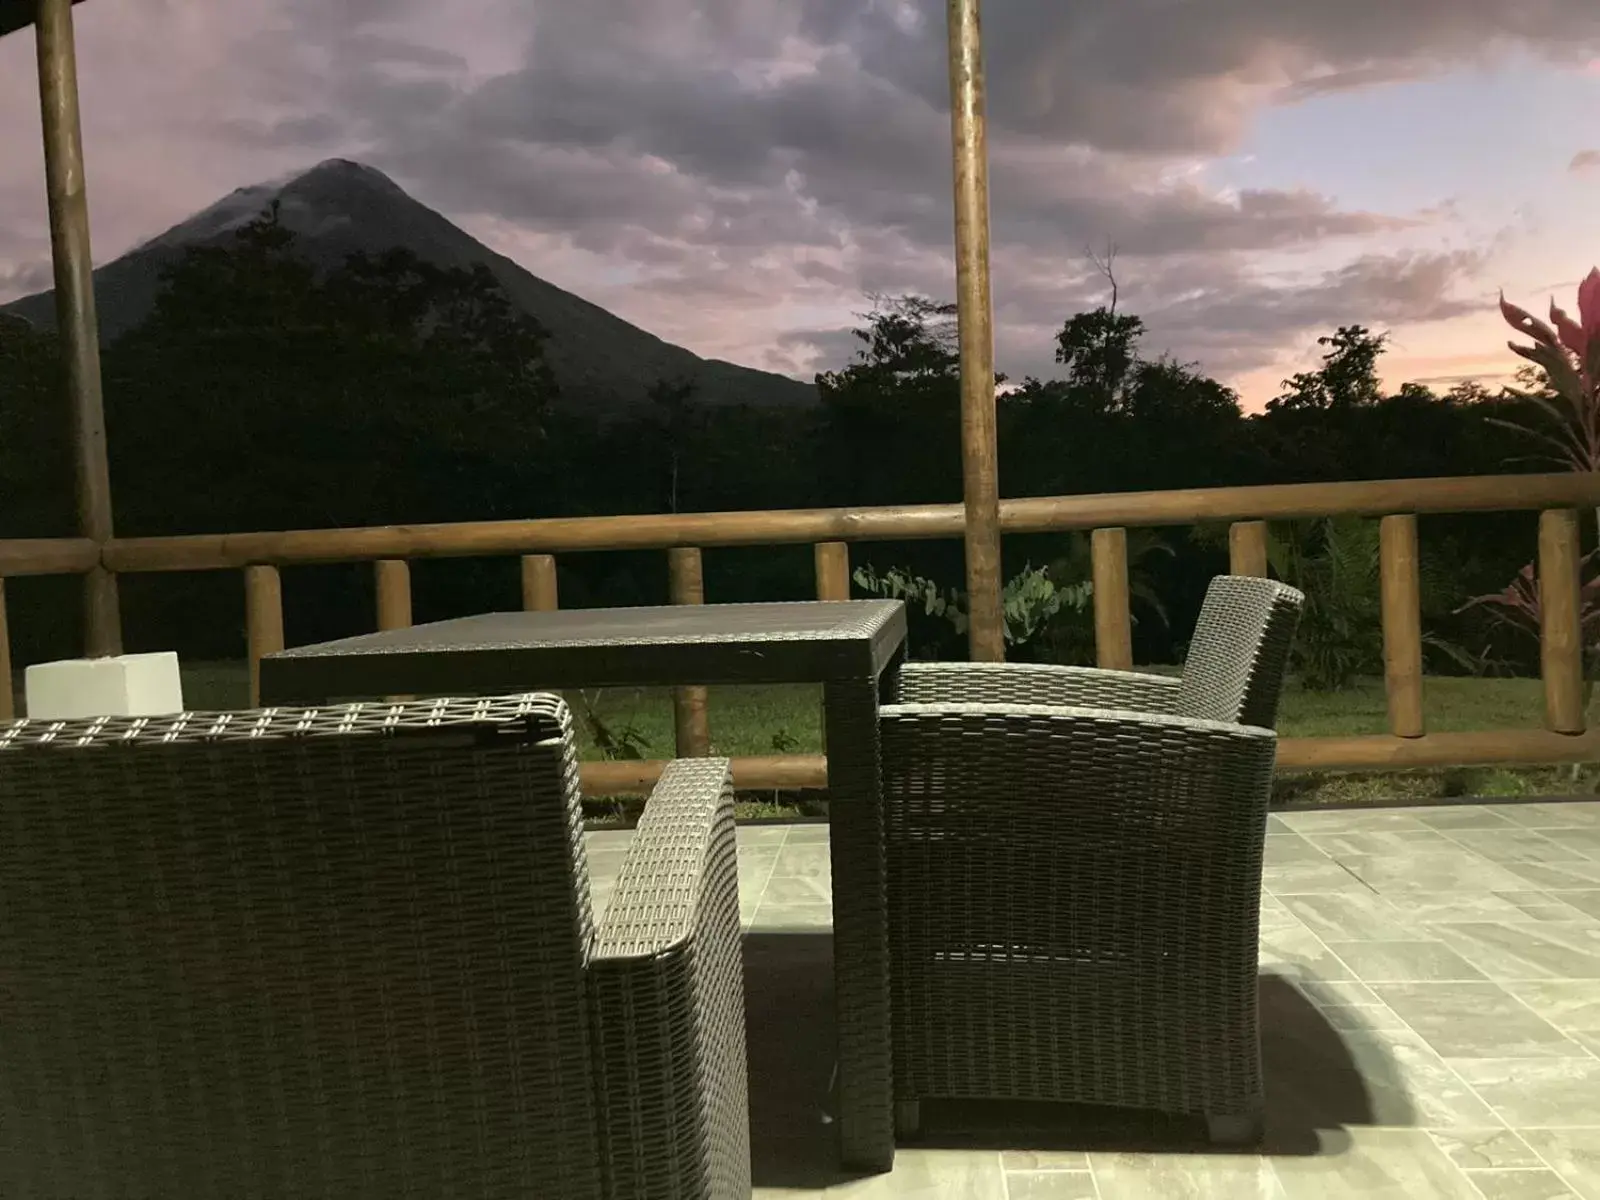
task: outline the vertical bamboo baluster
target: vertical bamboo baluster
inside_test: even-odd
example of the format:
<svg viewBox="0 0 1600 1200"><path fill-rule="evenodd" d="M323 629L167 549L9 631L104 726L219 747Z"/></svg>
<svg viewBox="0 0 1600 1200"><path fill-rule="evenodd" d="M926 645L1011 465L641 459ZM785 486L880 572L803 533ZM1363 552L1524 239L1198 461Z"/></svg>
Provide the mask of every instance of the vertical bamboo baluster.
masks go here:
<svg viewBox="0 0 1600 1200"><path fill-rule="evenodd" d="M677 756L682 757L703 757L710 753L710 742L707 689L702 685L688 685L674 688L674 710ZM702 557L698 548L674 548L669 551L670 596L673 604L704 604L704 593Z"/></svg>
<svg viewBox="0 0 1600 1200"><path fill-rule="evenodd" d="M850 599L850 573L849 544L844 542L827 542L814 545L814 559L817 599L825 601L842 601Z"/></svg>
<svg viewBox="0 0 1600 1200"><path fill-rule="evenodd" d="M851 582L849 544L844 542L828 542L814 544L814 561L817 599L824 601L846 601L850 599L850 586ZM825 705L819 700L820 728L824 754L826 754L826 721Z"/></svg>
<svg viewBox="0 0 1600 1200"><path fill-rule="evenodd" d="M413 623L410 573L408 561L397 560L379 560L374 563L378 630L385 631L409 628Z"/></svg>
<svg viewBox="0 0 1600 1200"><path fill-rule="evenodd" d="M1539 592L1541 623L1541 656L1548 728L1557 733L1578 734L1585 730L1583 649L1580 610L1580 538L1578 514L1572 510L1550 510L1541 514L1539 530Z"/></svg>
<svg viewBox="0 0 1600 1200"><path fill-rule="evenodd" d="M1380 523L1380 581L1386 693L1390 732L1398 737L1413 738L1424 735L1422 643L1419 554L1416 516L1408 514L1385 516Z"/></svg>
<svg viewBox="0 0 1600 1200"><path fill-rule="evenodd" d="M260 662L262 657L285 649L281 580L278 567L270 565L253 565L245 569L247 641L250 675L250 705L256 708L260 703Z"/></svg>
<svg viewBox="0 0 1600 1200"><path fill-rule="evenodd" d="M555 611L559 608L556 563L553 556L546 554L524 555L521 560L521 571L523 606L525 611Z"/></svg>
<svg viewBox="0 0 1600 1200"><path fill-rule="evenodd" d="M411 583L409 564L406 560L392 559L374 561L377 619L378 631L388 631L409 628L413 623ZM404 703L416 698L411 695L393 695L386 698L390 703Z"/></svg>
<svg viewBox="0 0 1600 1200"><path fill-rule="evenodd" d="M1240 521L1229 525L1229 543L1230 573L1236 576L1268 578L1268 524L1264 521Z"/></svg>
<svg viewBox="0 0 1600 1200"><path fill-rule="evenodd" d="M0 720L14 720L16 713L12 662L4 577L0 577Z"/></svg>
<svg viewBox="0 0 1600 1200"><path fill-rule="evenodd" d="M1104 669L1127 670L1132 669L1131 622L1126 530L1121 528L1093 530L1091 546L1097 665Z"/></svg>

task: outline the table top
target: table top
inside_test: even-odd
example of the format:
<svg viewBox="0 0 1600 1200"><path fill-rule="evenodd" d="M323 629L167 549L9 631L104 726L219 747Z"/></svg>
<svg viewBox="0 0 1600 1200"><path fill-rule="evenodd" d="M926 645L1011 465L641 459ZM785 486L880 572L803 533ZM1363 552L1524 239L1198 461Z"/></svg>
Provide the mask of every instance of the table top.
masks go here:
<svg viewBox="0 0 1600 1200"><path fill-rule="evenodd" d="M484 614L290 649L261 659L260 682L263 704L321 703L329 700L401 693L431 695L507 692L544 688L749 683L796 683L872 679L902 648L906 634L905 608L901 601L867 600L617 608Z"/></svg>

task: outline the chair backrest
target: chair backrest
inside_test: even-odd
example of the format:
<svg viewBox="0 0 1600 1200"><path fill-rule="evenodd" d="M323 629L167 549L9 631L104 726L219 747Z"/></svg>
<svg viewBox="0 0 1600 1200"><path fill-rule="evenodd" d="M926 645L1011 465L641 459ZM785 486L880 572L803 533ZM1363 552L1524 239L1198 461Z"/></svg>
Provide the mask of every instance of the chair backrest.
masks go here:
<svg viewBox="0 0 1600 1200"><path fill-rule="evenodd" d="M134 719L0 724L0 1193L7 1196L600 1195L585 969L594 943L570 713L556 696Z"/></svg>
<svg viewBox="0 0 1600 1200"><path fill-rule="evenodd" d="M1187 656L1175 708L1178 715L1274 729L1289 653L1304 601L1303 593L1279 582L1255 577L1217 576L1211 581Z"/></svg>

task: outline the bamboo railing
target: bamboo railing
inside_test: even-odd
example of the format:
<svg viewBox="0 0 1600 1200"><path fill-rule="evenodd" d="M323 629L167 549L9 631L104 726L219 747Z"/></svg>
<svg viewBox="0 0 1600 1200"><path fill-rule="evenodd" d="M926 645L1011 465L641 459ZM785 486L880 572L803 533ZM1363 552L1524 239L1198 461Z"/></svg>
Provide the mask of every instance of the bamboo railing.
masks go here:
<svg viewBox="0 0 1600 1200"><path fill-rule="evenodd" d="M1380 569L1388 732L1378 735L1282 739L1279 768L1347 770L1600 761L1600 734L1585 724L1578 511L1600 506L1600 475L1553 474L1333 483L1014 499L1001 502L1000 527L1009 534L1091 530L1097 662L1119 670L1132 666L1126 528L1226 522L1232 573L1266 574L1268 521L1346 515L1380 518ZM672 603L704 603L703 548L809 543L813 545L817 598L846 599L850 591L850 543L963 537L963 509L958 505L623 516L109 540L101 548L84 539L0 541L0 716L13 711L3 580L6 576L239 569L243 576L253 697L260 657L284 647L280 566L359 561L373 563L376 625L402 628L412 620L409 559L519 555L524 608L550 611L558 606L556 555L591 551L656 549L668 552ZM1545 729L1428 733L1424 718L1417 515L1532 510L1540 513L1538 546ZM750 789L824 786L827 760L819 754L736 759L734 781ZM704 688L681 688L673 703L679 756L704 755L712 743ZM584 784L596 795L648 791L663 762L585 763Z"/></svg>

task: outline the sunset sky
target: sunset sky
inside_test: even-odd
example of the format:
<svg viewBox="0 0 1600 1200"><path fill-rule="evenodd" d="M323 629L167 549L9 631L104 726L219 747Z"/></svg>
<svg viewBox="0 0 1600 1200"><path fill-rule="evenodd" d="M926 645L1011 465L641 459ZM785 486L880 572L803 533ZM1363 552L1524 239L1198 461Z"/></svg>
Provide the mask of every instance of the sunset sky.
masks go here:
<svg viewBox="0 0 1600 1200"><path fill-rule="evenodd" d="M843 364L868 293L953 295L944 5L924 0L513 0L88 0L76 10L95 254L104 263L231 190L336 156L367 162L525 268L695 352L803 376ZM1053 334L1064 318L1105 296L1084 250L1116 243L1123 305L1149 323L1148 351L1169 351L1235 384L1254 407L1316 358L1315 336L1350 321L1393 331L1388 380L1498 379L1514 367L1494 304L1497 291L1541 311L1553 292L1570 308L1574 283L1600 256L1600 4L1592 0L1079 0L986 0L998 364L1011 375L1050 374ZM33 37L24 31L0 46L0 300L49 285Z"/></svg>

